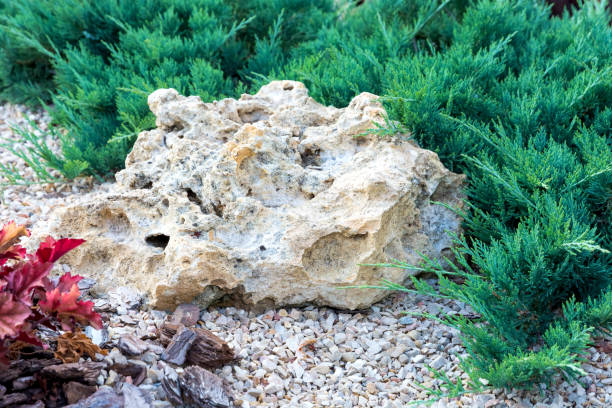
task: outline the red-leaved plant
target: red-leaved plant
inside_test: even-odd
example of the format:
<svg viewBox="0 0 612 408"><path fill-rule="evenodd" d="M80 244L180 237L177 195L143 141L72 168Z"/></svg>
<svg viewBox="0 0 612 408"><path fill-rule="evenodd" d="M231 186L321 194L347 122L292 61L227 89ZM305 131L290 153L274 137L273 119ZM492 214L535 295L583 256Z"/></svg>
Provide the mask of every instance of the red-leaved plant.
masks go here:
<svg viewBox="0 0 612 408"><path fill-rule="evenodd" d="M23 226L11 222L0 229L0 364L7 364L9 347L16 342L28 343L37 346L46 347L37 334L37 328L43 326L55 330L73 330L80 325L90 325L98 329L102 328L101 316L93 310L93 302L79 300L80 292L77 283L83 278L66 273L55 284L48 276L55 262L68 251L82 244L85 240L75 239L55 239L48 237L40 245L35 254L27 254L26 249L16 244L20 237L29 235L29 231Z"/></svg>

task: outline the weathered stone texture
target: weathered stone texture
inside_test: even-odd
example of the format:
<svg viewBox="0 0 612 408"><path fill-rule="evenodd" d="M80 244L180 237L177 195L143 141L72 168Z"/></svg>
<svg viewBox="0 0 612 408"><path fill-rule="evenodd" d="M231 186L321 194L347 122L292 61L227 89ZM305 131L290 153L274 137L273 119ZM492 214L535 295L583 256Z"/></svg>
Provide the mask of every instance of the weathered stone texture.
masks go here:
<svg viewBox="0 0 612 408"><path fill-rule="evenodd" d="M373 127L373 122L383 123L384 110L374 94L361 93L344 109L322 106L309 97L303 83L282 80L265 86L255 95L244 95L238 100L228 99L206 104L197 97L182 97L173 89L160 89L149 96L149 106L157 118L157 129L141 133L126 161L126 169L117 174L117 187L109 194L86 197L57 214L53 232L88 240L65 258L78 273L95 278L102 290L124 284L144 291L155 306L170 308L185 302L207 303L227 294L247 305L313 303L351 309L365 307L385 296L382 290L336 289L345 285L376 284L383 278L402 283L410 271L359 265L398 259L418 263L417 250L435 258L452 246L445 230L457 231L461 220L452 212L429 201L440 201L453 206L461 206L461 185L464 178L445 169L435 153L420 148L405 137L379 139L375 135L358 136Z"/></svg>

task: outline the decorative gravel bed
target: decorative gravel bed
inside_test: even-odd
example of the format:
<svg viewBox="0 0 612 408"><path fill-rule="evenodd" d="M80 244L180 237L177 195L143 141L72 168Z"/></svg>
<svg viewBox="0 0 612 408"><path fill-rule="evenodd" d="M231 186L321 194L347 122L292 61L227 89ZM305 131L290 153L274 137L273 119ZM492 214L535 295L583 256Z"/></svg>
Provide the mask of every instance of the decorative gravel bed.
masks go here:
<svg viewBox="0 0 612 408"><path fill-rule="evenodd" d="M403 311L438 314L442 311L469 315L470 310L457 302L395 293L376 305L356 313L312 306L272 310L256 313L229 307L212 307L202 311L197 325L209 329L235 349L240 358L236 363L216 370L216 374L228 381L238 407L402 407L413 401L427 399L426 393L416 384L436 385L426 368L426 364L443 371L452 378L462 375L458 367L459 359L465 356L458 332L434 321L403 315ZM112 349L108 356L99 359L114 362L127 359L136 360L147 368L147 377L138 388L151 397L150 407L171 406L161 386L161 380L170 365L160 359L162 347L154 347L138 356L127 356L117 346L121 337L131 335L159 344L156 333L166 316L166 312L149 310L142 306L134 293L120 289L110 294L95 294L97 308L106 312L108 337L90 331L105 348ZM499 391L489 394L463 396L458 400L440 400L433 407L612 407L612 361L609 347L592 347L583 368L589 374L581 380L582 384L569 384L560 379L554 388L537 391ZM14 220L33 229L47 220L53 207L64 205L73 196L100 189L109 189L110 183L99 184L90 179L80 179L67 184L1 187L4 193L0 209L0 222ZM43 112L30 112L20 106L0 105L0 138L15 138L10 125L26 125L24 113L34 120L45 130L50 118ZM98 380L99 385L115 386L125 379L114 370L103 370ZM33 172L0 147L0 158L3 164L13 164L31 178Z"/></svg>

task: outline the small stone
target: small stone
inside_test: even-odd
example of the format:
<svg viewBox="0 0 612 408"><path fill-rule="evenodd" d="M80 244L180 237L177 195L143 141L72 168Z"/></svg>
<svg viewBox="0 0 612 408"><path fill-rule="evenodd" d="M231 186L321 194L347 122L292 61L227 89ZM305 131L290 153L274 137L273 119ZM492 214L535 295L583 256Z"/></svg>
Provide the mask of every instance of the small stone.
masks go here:
<svg viewBox="0 0 612 408"><path fill-rule="evenodd" d="M156 369L152 368L148 368L147 373L147 378L149 378L150 379L152 383L156 383L160 382L163 377L163 373L160 371Z"/></svg>
<svg viewBox="0 0 612 408"><path fill-rule="evenodd" d="M344 354L343 352L341 359L345 362L353 362L356 360L356 356L354 352L345 352Z"/></svg>
<svg viewBox="0 0 612 408"><path fill-rule="evenodd" d="M313 370L318 373L324 375L326 375L330 373L331 371L332 363L322 363L318 365L313 369Z"/></svg>
<svg viewBox="0 0 612 408"><path fill-rule="evenodd" d="M300 343L299 339L295 336L288 337L285 343L288 348L294 353L297 352L299 347Z"/></svg>
<svg viewBox="0 0 612 408"><path fill-rule="evenodd" d="M387 317L389 316L381 318L381 323L384 325L390 326L395 324L397 323L397 319L392 317Z"/></svg>
<svg viewBox="0 0 612 408"><path fill-rule="evenodd" d="M381 352L382 350L382 346L377 342L372 341L369 345L367 352L370 355L375 355Z"/></svg>
<svg viewBox="0 0 612 408"><path fill-rule="evenodd" d="M406 346L404 345L399 345L388 350L388 355L393 358L397 358L403 354L406 350Z"/></svg>
<svg viewBox="0 0 612 408"><path fill-rule="evenodd" d="M109 340L109 334L107 329L105 328L99 330L94 328L91 326L87 326L85 329L85 333L91 340L94 344L100 347L104 346Z"/></svg>
<svg viewBox="0 0 612 408"><path fill-rule="evenodd" d="M421 339L421 335L419 331L415 330L412 330L407 333L410 338L414 340L419 340Z"/></svg>
<svg viewBox="0 0 612 408"><path fill-rule="evenodd" d="M127 364L127 358L122 354L118 348L113 348L107 357L115 364L119 365L123 365Z"/></svg>
<svg viewBox="0 0 612 408"><path fill-rule="evenodd" d="M128 315L123 315L119 317L119 320L124 323L129 325L133 325L137 323Z"/></svg>
<svg viewBox="0 0 612 408"><path fill-rule="evenodd" d="M409 325L413 323L414 323L414 319L410 316L402 316L398 321L400 324L405 325Z"/></svg>
<svg viewBox="0 0 612 408"><path fill-rule="evenodd" d="M25 376L27 377L22 377L14 380L12 386L13 384L13 391L19 391L24 390L32 386L36 381L36 380L34 376Z"/></svg>
<svg viewBox="0 0 612 408"><path fill-rule="evenodd" d="M334 340L335 344L341 344L345 342L347 337L345 333L339 332L334 335Z"/></svg>
<svg viewBox="0 0 612 408"><path fill-rule="evenodd" d="M284 388L284 384L282 380L278 375L274 374L272 374L268 379L268 384L265 388L264 390L266 394L275 394L278 392L282 391Z"/></svg>
<svg viewBox="0 0 612 408"><path fill-rule="evenodd" d="M115 384L118 378L119 377L117 372L113 370L110 370L109 373L108 377L105 382L105 384L111 386Z"/></svg>
<svg viewBox="0 0 612 408"><path fill-rule="evenodd" d="M150 351L146 352L139 358L143 361L149 364L151 364L156 361L157 361L158 357L158 354L157 354Z"/></svg>
<svg viewBox="0 0 612 408"><path fill-rule="evenodd" d="M420 355L417 355L412 358L412 362L415 364L417 364L422 363L425 359L426 357L424 355L418 354Z"/></svg>
<svg viewBox="0 0 612 408"><path fill-rule="evenodd" d="M377 391L376 384L371 382L370 382L368 383L367 384L366 388L368 392L368 393L373 394L377 394L378 390Z"/></svg>
<svg viewBox="0 0 612 408"><path fill-rule="evenodd" d="M118 344L118 348L124 353L128 355L140 355L145 352L148 348L148 344L140 339L132 335L123 335L119 340Z"/></svg>
<svg viewBox="0 0 612 408"><path fill-rule="evenodd" d="M301 366L297 360L292 363L289 364L289 368L293 373L295 377L295 378L300 379L303 375L305 371L303 367Z"/></svg>
<svg viewBox="0 0 612 408"><path fill-rule="evenodd" d="M234 366L235 375L238 380L243 381L247 381L249 378L249 373L248 371L243 369L238 366Z"/></svg>
<svg viewBox="0 0 612 408"><path fill-rule="evenodd" d="M430 364L430 368L431 367L436 370L438 370L442 368L447 362L443 356L439 356L433 360Z"/></svg>
<svg viewBox="0 0 612 408"><path fill-rule="evenodd" d="M121 388L121 392L124 398L124 408L146 408L150 407L150 403L152 399L151 395L142 388L136 386L128 383L122 383Z"/></svg>
<svg viewBox="0 0 612 408"><path fill-rule="evenodd" d="M275 370L277 366L278 363L276 359L272 357L266 357L262 358L261 363L262 366L266 371L271 372Z"/></svg>

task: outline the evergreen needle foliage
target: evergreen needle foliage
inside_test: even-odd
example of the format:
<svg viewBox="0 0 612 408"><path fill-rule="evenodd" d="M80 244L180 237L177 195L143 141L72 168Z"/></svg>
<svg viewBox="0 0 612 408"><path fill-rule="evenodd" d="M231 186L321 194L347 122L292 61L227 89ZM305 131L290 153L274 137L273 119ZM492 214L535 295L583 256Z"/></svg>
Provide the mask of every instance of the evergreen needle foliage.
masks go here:
<svg viewBox="0 0 612 408"><path fill-rule="evenodd" d="M584 374L580 365L592 337L610 333L612 326L612 29L604 0L584 1L575 13L554 17L542 0L369 0L365 2L321 0L135 0L128 2L113 0L0 0L0 97L14 102L51 103L54 122L66 131L59 134L64 154L58 158L26 131L21 135L31 148L27 153L9 145L9 150L31 163L44 181L46 165L69 177L84 174L105 176L123 167L124 159L139 131L154 127L154 119L146 105L147 94L159 87L172 87L184 94L199 94L205 102L254 90L274 78L304 81L313 97L326 104L345 107L356 94L366 91L381 95L390 117L371 131L383 138L409 131L422 147L435 150L448 168L468 175L466 206L455 210L464 217L464 234L455 238L454 258L443 263L423 256L423 265L407 265L399 261L378 265L432 273L438 277L436 288L419 278L412 278L413 289L384 282L378 287L456 299L466 303L478 314L476 319L447 315L437 319L459 330L470 357L461 363L470 380L454 382L438 371L439 388L429 390L434 398L459 395L492 387L526 387L555 380L555 373L575 380Z"/></svg>

